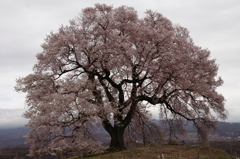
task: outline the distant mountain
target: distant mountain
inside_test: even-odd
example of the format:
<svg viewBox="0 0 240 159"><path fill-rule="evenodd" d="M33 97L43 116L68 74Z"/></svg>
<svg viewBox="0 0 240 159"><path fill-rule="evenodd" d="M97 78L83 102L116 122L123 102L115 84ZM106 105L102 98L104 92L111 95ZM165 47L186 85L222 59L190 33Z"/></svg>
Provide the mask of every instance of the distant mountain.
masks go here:
<svg viewBox="0 0 240 159"><path fill-rule="evenodd" d="M0 129L0 149L4 148L4 147L23 146L26 140L23 136L27 135L28 132L28 128L24 127L19 127L21 128L2 129ZM217 127L218 131L222 133L227 132L240 133L240 123L218 122ZM110 139L108 134L103 128L99 128L95 131L98 135L98 139L100 138L102 142L108 142ZM191 122L188 122L188 125L186 126L185 127L188 132L196 132L196 131L193 127ZM161 123L161 121L156 120L152 121L155 122L157 124Z"/></svg>
<svg viewBox="0 0 240 159"><path fill-rule="evenodd" d="M240 133L240 123L238 122L218 122L216 126L217 130L217 132L229 132L236 133ZM195 130L191 122L189 122L187 126L184 128L189 132L196 132L196 128Z"/></svg>
<svg viewBox="0 0 240 159"><path fill-rule="evenodd" d="M223 132L231 132L240 133L240 123L238 122L218 122L217 126L218 130L218 131Z"/></svg>
<svg viewBox="0 0 240 159"><path fill-rule="evenodd" d="M28 131L28 128L24 127L20 127L20 128L2 129L0 129L0 149L5 147L20 146L24 145L24 143L26 140L23 136L27 135Z"/></svg>

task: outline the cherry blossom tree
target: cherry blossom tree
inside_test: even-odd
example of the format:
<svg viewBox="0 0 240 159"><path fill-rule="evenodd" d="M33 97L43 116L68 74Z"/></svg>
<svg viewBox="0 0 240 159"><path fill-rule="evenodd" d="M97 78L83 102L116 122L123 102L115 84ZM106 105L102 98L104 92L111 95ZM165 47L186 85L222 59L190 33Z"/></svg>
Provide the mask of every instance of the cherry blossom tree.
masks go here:
<svg viewBox="0 0 240 159"><path fill-rule="evenodd" d="M197 46L190 37L187 29L173 23L159 13L147 10L144 18L138 18L137 12L131 7L123 6L116 8L103 4L96 4L95 7L84 8L79 16L72 20L68 26L61 26L56 33L51 32L46 38L42 45L43 51L37 55L38 63L34 66L33 73L25 77L17 79L16 91L26 92L26 104L28 108L24 116L30 120L27 126L31 129L27 137L29 142L40 147L42 142L46 150L38 149L42 151L56 151L65 147L69 148L74 145L80 148L99 144L91 138L91 128L93 123L100 123L111 136L110 148L125 149L124 140L124 132L131 122L137 118L140 109L146 109L152 106L159 108L160 120L174 120L180 123L187 120L192 122L204 140L209 129L213 128L216 120L226 120L227 112L224 106L224 97L215 90L224 83L221 78L217 76L218 67L214 59L210 59L210 51ZM177 124L180 130L181 124Z"/></svg>

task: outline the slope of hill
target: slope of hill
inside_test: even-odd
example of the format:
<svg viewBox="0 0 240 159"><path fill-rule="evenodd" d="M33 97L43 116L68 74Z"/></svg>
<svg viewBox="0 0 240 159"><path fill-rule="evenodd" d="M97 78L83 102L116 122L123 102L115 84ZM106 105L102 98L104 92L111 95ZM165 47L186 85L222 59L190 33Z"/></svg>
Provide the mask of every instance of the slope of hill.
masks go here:
<svg viewBox="0 0 240 159"><path fill-rule="evenodd" d="M81 159L79 158L88 159L88 158L95 159L120 159L124 158L129 159L157 159L155 158L163 159L161 158L168 159L219 159L232 159L233 156L232 156L228 154L224 151L219 149L211 148L213 147L201 146L192 146L172 145L163 145L161 146L144 147L140 148L127 150L118 152L103 154L104 155L98 154L89 154L83 157L79 157L77 156L69 158L70 159Z"/></svg>
<svg viewBox="0 0 240 159"><path fill-rule="evenodd" d="M24 136L28 133L28 129L24 127L19 127L21 128L4 129L0 129L0 149L5 147L20 146L25 144L23 143L27 140L22 136Z"/></svg>

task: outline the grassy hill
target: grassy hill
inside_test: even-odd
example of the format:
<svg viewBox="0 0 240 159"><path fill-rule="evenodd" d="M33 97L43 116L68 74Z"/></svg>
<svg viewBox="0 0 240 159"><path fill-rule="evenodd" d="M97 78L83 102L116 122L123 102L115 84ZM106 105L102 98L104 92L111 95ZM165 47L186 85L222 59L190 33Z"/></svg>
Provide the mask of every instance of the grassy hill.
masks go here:
<svg viewBox="0 0 240 159"><path fill-rule="evenodd" d="M211 147L203 146L192 146L172 145L161 145L163 146L150 147L146 147L128 150L100 155L101 154L89 154L88 156L82 157L73 157L68 159L121 159L162 159L164 156L164 159L232 159L231 155L228 154L224 151L219 149L215 149ZM162 158L159 156L163 156Z"/></svg>

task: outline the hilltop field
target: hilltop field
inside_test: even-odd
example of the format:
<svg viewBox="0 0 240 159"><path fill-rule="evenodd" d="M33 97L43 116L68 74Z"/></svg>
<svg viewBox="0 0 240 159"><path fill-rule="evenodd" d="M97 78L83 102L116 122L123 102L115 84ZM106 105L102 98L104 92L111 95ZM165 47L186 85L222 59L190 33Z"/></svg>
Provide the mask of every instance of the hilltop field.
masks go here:
<svg viewBox="0 0 240 159"><path fill-rule="evenodd" d="M133 149L122 151L112 153L100 154L89 154L85 156L77 156L69 158L67 159L120 159L234 159L238 158L233 156L232 156L225 152L225 151L206 146L192 146L172 145L164 145L160 146L146 147L141 148Z"/></svg>

